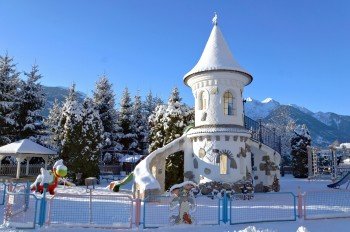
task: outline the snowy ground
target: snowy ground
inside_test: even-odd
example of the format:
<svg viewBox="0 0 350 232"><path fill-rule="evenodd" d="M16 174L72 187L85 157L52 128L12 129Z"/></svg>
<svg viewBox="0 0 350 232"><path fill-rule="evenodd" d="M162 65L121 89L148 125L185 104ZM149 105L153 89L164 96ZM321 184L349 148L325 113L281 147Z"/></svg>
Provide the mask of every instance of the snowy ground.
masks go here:
<svg viewBox="0 0 350 232"><path fill-rule="evenodd" d="M232 231L255 232L259 231L264 232L280 231L287 232L298 231L296 232L315 231L319 232L326 231L334 231L341 232L350 231L350 218L345 219L309 220L298 219L297 221L260 223L253 223L238 225L226 225L208 226L210 225L202 226L177 226L155 229L150 229L134 228L130 230L161 231L184 231L190 228L191 232L214 231ZM287 175L281 179L281 192L292 192L297 195L298 187L300 187L301 191L328 190L326 186L331 181L327 180L310 181L306 180L295 179ZM46 231L53 232L72 231L82 232L103 231L107 232L112 231L116 231L115 229L111 230L107 229L80 228L74 227L70 228L65 226L63 227L56 227L38 228L34 230L25 230L28 231ZM66 188L60 187L57 192L82 195L86 194L86 189L81 187L72 187ZM111 193L102 186L98 186L95 192L101 194L108 194L119 195L116 193ZM0 228L0 231L19 231L17 230ZM0 206L0 215L3 215L4 206ZM122 194L129 194L128 189L126 189ZM129 230L117 230L120 231L131 231ZM131 189L131 184L127 188ZM79 212L79 209L75 210Z"/></svg>

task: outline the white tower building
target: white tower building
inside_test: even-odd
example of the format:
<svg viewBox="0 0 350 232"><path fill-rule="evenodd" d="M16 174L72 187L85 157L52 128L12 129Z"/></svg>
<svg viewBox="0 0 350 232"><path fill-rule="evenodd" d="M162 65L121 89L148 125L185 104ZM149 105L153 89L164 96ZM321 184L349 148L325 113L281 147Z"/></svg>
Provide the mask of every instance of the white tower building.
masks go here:
<svg viewBox="0 0 350 232"><path fill-rule="evenodd" d="M274 132L264 127L259 123L245 117L243 107L243 100L242 96L245 86L252 82L252 76L236 62L221 32L215 15L213 22L213 28L203 52L196 66L184 76L184 83L191 88L195 101L195 126L179 138L153 152L142 161L135 169L136 190L140 190L141 195L154 194L164 191L165 173L165 160L169 155L179 151L184 151L184 178L198 184L217 183L227 184L237 191L237 187L246 182L255 187L255 191L279 191L279 168L280 158L278 140Z"/></svg>
<svg viewBox="0 0 350 232"><path fill-rule="evenodd" d="M185 84L191 87L195 100L195 127L188 132L188 137L193 141L193 157L185 154L185 170L186 176L193 176L193 180L199 183L208 181L233 182L245 178L252 171L249 147L246 142L251 136L248 130L244 128L244 116L242 95L245 86L252 82L252 76L236 62L219 28L216 14L213 20L214 25L209 38L202 54L198 62L193 69L184 76L184 80Z"/></svg>

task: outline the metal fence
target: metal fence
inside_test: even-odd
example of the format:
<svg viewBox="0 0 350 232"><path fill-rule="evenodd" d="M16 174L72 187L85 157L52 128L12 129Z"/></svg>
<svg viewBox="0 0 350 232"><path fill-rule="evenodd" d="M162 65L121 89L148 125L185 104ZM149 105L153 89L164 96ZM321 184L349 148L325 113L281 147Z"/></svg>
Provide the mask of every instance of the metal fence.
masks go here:
<svg viewBox="0 0 350 232"><path fill-rule="evenodd" d="M5 210L4 219L4 223L6 226L13 227L19 229L31 229L35 228L35 224L37 223L38 210L39 204L39 199L35 194L7 192L7 198L6 202L7 202Z"/></svg>
<svg viewBox="0 0 350 232"><path fill-rule="evenodd" d="M131 228L133 220L133 201L130 196L122 195L95 195L91 191L85 195L63 194L57 194L49 200L48 219L47 224L53 226L58 225L63 226L61 225L92 227L103 228Z"/></svg>
<svg viewBox="0 0 350 232"><path fill-rule="evenodd" d="M246 116L244 118L244 127L252 132L252 139L256 141L260 142L268 146L276 151L281 154L281 137L276 135L276 131L275 130L271 130L264 126L262 124L261 120L258 122Z"/></svg>
<svg viewBox="0 0 350 232"><path fill-rule="evenodd" d="M318 219L341 218L346 218L350 217L350 190L346 190L334 189L336 190L320 191L310 191L305 193L303 198L304 200L303 204L304 206L304 219Z"/></svg>
<svg viewBox="0 0 350 232"><path fill-rule="evenodd" d="M144 200L143 209L143 220L144 228L153 228L169 226L177 224L177 217L181 222L183 218L178 218L181 209L180 205L181 203L174 201L174 197L168 196L149 196ZM198 196L193 198L194 203L186 202L185 201L186 207L189 207L189 211L191 223L189 224L206 225L216 225L220 223L220 199L216 197Z"/></svg>
<svg viewBox="0 0 350 232"><path fill-rule="evenodd" d="M7 187L5 183L1 182L0 183L0 205L4 205L5 202L6 188Z"/></svg>
<svg viewBox="0 0 350 232"><path fill-rule="evenodd" d="M296 221L296 198L294 194L289 192L285 193L280 193L256 193L252 195L242 194L233 194L230 198L229 208L230 218L230 224L237 224L259 222L266 222L289 221Z"/></svg>

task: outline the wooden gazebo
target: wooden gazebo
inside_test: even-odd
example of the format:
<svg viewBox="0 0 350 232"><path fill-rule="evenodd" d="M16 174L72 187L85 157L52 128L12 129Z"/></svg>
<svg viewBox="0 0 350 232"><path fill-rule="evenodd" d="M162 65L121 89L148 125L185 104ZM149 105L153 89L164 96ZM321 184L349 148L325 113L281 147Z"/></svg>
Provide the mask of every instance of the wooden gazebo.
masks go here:
<svg viewBox="0 0 350 232"><path fill-rule="evenodd" d="M57 153L56 152L52 150L42 146L28 139L22 139L24 140L17 141L0 147L0 169L1 167L1 161L7 156L15 157L17 162L17 167L16 178L20 178L20 166L22 161L26 160L26 175L28 175L29 171L29 162L31 158L36 157L40 157L44 159L45 163L45 169L47 168L48 156L51 155L57 155Z"/></svg>

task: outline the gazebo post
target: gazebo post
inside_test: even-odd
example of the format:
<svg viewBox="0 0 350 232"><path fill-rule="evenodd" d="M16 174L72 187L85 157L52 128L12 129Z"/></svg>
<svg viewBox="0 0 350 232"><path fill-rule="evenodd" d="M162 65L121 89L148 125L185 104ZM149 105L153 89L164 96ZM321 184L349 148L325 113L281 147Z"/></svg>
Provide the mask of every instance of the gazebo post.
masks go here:
<svg viewBox="0 0 350 232"><path fill-rule="evenodd" d="M23 159L20 157L16 157L17 164L17 168L16 177L17 179L20 178L20 166Z"/></svg>
<svg viewBox="0 0 350 232"><path fill-rule="evenodd" d="M31 158L32 157L26 157L26 176L30 175L29 174L29 162Z"/></svg>
<svg viewBox="0 0 350 232"><path fill-rule="evenodd" d="M4 158L5 158L5 155L0 155L0 174L1 172L1 163Z"/></svg>
<svg viewBox="0 0 350 232"><path fill-rule="evenodd" d="M47 170L48 157L46 155L44 158L43 156L44 162L44 169Z"/></svg>

